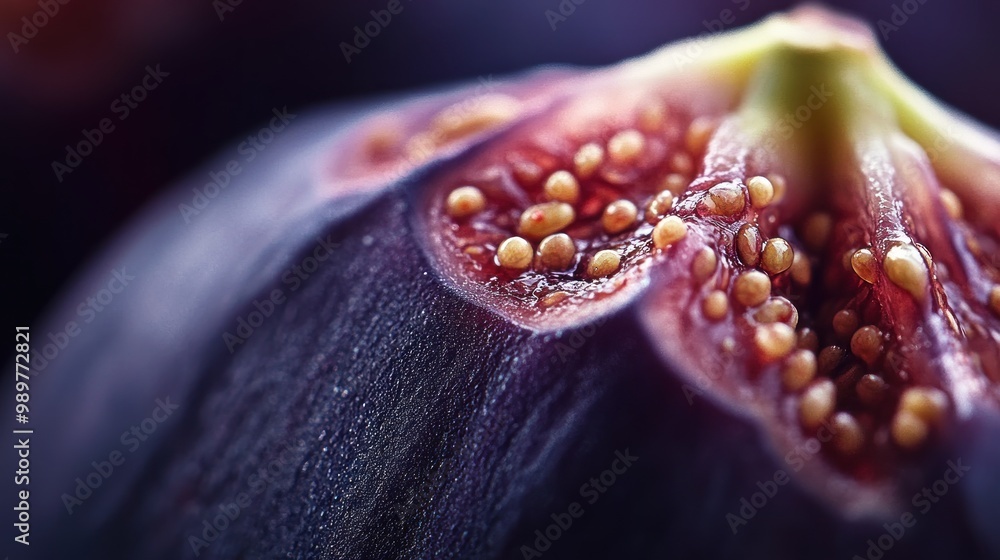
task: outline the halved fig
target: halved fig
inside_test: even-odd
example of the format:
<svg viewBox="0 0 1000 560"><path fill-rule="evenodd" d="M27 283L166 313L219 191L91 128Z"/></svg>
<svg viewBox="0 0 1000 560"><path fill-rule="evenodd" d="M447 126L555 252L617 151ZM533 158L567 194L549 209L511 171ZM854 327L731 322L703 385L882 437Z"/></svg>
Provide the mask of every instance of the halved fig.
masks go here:
<svg viewBox="0 0 1000 560"><path fill-rule="evenodd" d="M603 70L541 73L493 88L424 99L355 124L331 140L314 132L335 125L317 119L288 153L267 156L275 177L243 173L238 195L214 203L200 230L166 226L119 245L95 270L119 260L144 264L150 282L123 295L120 311L105 314L47 370L41 401L97 423L72 401L83 381L142 399L173 390L189 405L169 436L133 455L121 483L142 493L100 495L84 505L102 513L93 524L60 516L58 491L43 491L45 529L108 557L553 557L879 557L891 548L902 557L988 557L1000 554L995 530L1000 396L1000 227L990 218L1000 199L1000 140L933 102L890 67L864 25L808 7L696 45L685 42ZM106 434L87 425L41 443L45 479L61 490L91 459L79 443L100 444ZM261 469L280 459L277 471L222 532L212 521ZM222 343L250 312L262 313L262 297L274 310L234 346ZM147 325L152 309L181 336L164 342L143 328L121 331L119 324ZM195 267L184 248L210 230L223 236L202 239ZM206 312L160 302L173 302L194 296ZM127 367L108 364L105 352L128 356ZM110 534L137 535L125 544L105 545ZM137 380L138 362L150 373Z"/></svg>

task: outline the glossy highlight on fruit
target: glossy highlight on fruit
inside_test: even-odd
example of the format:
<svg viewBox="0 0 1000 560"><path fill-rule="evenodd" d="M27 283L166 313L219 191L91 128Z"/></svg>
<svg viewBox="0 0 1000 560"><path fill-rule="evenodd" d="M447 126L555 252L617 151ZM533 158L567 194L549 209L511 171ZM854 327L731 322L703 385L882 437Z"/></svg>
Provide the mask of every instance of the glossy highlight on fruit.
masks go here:
<svg viewBox="0 0 1000 560"><path fill-rule="evenodd" d="M147 230L142 222L103 259L144 262L151 280L108 314L47 374L46 403L66 405L79 383L115 385L135 399L168 389L186 397L185 420L131 462L119 488L143 489L127 497L109 492L84 505L102 513L93 523L42 511L48 529L109 557L191 557L190 536L288 441L303 441L253 505L197 555L201 558L291 556L526 558L539 551L536 533L578 501L586 512L546 548L544 557L852 557L907 512L920 520L895 546L900 557L995 557L1000 551L996 533L1000 376L1000 231L992 214L1000 202L1000 138L934 102L891 67L864 25L817 8L803 8L712 39L694 62L677 56L683 43L602 70L537 72L478 93L462 90L422 98L345 125L343 114L317 116L284 153L268 154L261 176L216 203L194 229ZM289 299L232 355L218 339L238 315L282 287ZM44 475L57 486L86 470L87 444L99 445L103 433L81 430L67 452L56 437L40 453L71 457ZM314 250L318 239L336 239L334 258L291 291L283 273ZM624 449L640 458L591 502L581 498L581 487ZM913 498L953 463L971 466L927 512ZM747 514L742 501L781 478L780 489ZM153 308L181 334L162 340L152 326ZM932 159L927 150L945 129L951 144ZM106 535L135 535L116 549L102 543ZM125 359L110 370L102 356L117 349ZM159 224L169 218L155 207L145 219ZM107 342L122 322L136 327Z"/></svg>

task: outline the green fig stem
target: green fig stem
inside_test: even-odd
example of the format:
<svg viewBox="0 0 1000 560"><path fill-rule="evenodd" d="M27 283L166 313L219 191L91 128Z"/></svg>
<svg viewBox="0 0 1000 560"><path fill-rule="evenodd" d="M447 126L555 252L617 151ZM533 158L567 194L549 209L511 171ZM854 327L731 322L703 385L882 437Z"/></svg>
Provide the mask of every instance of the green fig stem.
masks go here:
<svg viewBox="0 0 1000 560"><path fill-rule="evenodd" d="M665 47L635 61L625 72L626 77L648 77L650 67L661 78L682 77L694 71L711 76L724 87L731 86L748 92L743 107L750 121L755 122L794 111L802 101L795 97L818 83L835 90L834 97L841 110L824 112L808 127L814 131L834 120L833 114L863 119L875 118L896 125L933 155L943 151L940 145L955 146L995 161L1000 161L1000 144L992 134L938 103L896 69L881 50L871 29L848 18L817 6L805 6L738 30L704 35ZM990 144L984 154L983 142Z"/></svg>
<svg viewBox="0 0 1000 560"><path fill-rule="evenodd" d="M934 100L900 73L882 52L870 27L820 7L806 6L739 30L703 36L666 47L638 60L624 74L641 79L654 72L659 78L683 80L702 77L724 89L743 92L737 111L748 136L777 147L778 151L803 157L805 164L817 174L834 163L832 151L841 150L864 138L878 136L889 137L898 130L922 147L940 179L978 206L987 207L1000 196L1000 142L994 134ZM817 92L830 92L822 98L822 107L818 107Z"/></svg>

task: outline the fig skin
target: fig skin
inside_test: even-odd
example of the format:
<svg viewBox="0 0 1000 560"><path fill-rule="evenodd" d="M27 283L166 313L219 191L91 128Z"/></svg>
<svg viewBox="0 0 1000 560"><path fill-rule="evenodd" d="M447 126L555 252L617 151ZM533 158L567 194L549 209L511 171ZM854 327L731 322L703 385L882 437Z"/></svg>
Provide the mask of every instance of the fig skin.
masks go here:
<svg viewBox="0 0 1000 560"><path fill-rule="evenodd" d="M427 250L420 215L428 179L477 155L477 150L507 131L503 126L448 147L427 162L338 178L328 158L355 145L360 132L344 127L368 108L302 116L276 145L249 166L189 225L176 210L204 182L205 172L195 173L132 225L63 298L36 336L58 331L114 267L129 267L137 279L32 381L38 414L36 506L39 557L193 558L188 536L201 534L201 523L251 487L251 475L281 456L286 465L197 558L331 557L338 558L518 558L570 503L581 502L585 513L541 555L548 558L614 557L861 558L897 512L860 519L846 515L795 477L733 535L726 518L780 469L791 469L756 418L714 394L713 387L702 388L689 400L695 373L669 361L641 318L647 299L632 299L557 331L519 325L449 282ZM1000 553L990 522L997 516L994 442L1000 431L995 413L987 408L965 418L903 477L913 493L941 476L948 460L967 457L972 470L886 553L902 558L994 557ZM69 517L59 497L118 445L118 434L149 414L156 398L169 396L181 406ZM274 289L282 287L289 298L231 355L222 337ZM612 465L617 450L639 457L594 504L585 503L580 486ZM318 237L336 243L335 254L293 292L282 274L315 251ZM529 91L582 79L568 73L536 75L509 87ZM205 171L222 169L229 158L225 153ZM451 101L435 97L424 106L444 106Z"/></svg>

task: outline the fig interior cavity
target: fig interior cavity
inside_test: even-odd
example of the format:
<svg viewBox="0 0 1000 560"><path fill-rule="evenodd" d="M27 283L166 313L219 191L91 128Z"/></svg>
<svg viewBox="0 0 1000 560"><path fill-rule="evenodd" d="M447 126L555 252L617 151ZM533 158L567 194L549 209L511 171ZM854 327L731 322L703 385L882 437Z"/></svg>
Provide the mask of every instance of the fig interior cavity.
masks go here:
<svg viewBox="0 0 1000 560"><path fill-rule="evenodd" d="M460 255L456 263L468 276L514 305L513 313L540 317L547 309L607 298L629 281L627 271L650 257L655 250L675 243L686 235L686 223L671 212L676 198L686 191L693 178L713 123L710 117L691 118L679 108L651 98L637 108L634 121L622 124L593 123L592 133L567 139L555 135L561 115L531 127L540 132L526 139L513 135L460 173L448 174L447 185L430 211L444 228L444 242Z"/></svg>
<svg viewBox="0 0 1000 560"><path fill-rule="evenodd" d="M902 130L901 111L867 108L865 95L882 95L878 85L859 85L842 76L866 76L870 43L848 39L791 48L797 64L776 64L763 58L739 91L706 104L681 76L615 87L613 73L530 119L524 119L430 179L420 217L443 272L471 297L528 328L548 331L574 325L633 300L640 308L655 344L691 378L710 373L718 393L751 395L737 404L766 418L772 430L808 437L824 429L833 436L822 452L833 472L862 483L884 481L946 433L955 414L968 410L970 396L995 406L1000 370L997 348L1000 301L997 230L972 207L983 202L982 191L940 176L918 144ZM811 107L809 117L795 116L797 106ZM775 60L787 62L789 48L780 48ZM719 92L735 85L719 77ZM800 77L796 70L819 67ZM795 133L784 133L791 118ZM662 63L663 54L645 63ZM775 92L775 83L792 91Z"/></svg>

